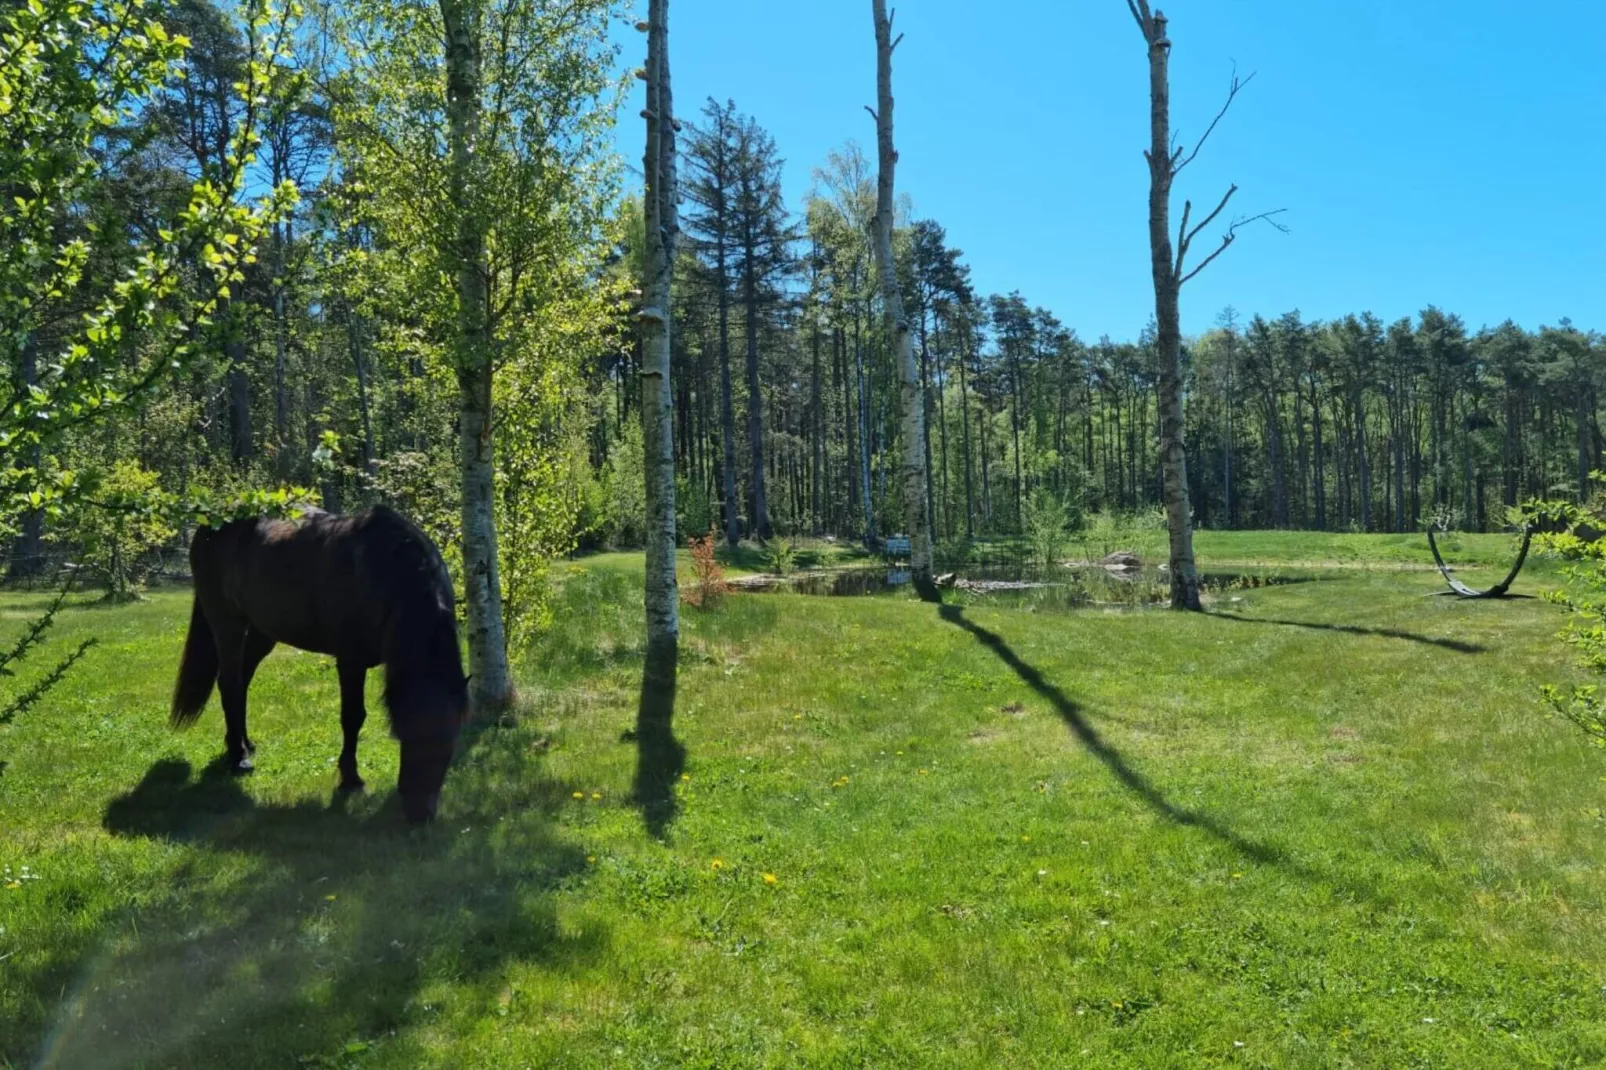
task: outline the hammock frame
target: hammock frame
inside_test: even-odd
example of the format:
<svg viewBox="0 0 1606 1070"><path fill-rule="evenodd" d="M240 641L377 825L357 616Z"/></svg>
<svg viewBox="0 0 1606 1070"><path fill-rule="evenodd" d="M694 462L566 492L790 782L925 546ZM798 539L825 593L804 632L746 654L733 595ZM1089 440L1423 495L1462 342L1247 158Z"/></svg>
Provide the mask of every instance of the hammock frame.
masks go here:
<svg viewBox="0 0 1606 1070"><path fill-rule="evenodd" d="M1496 599L1505 597L1524 565L1533 534L1533 527L1524 526L1521 546L1514 565L1504 579L1499 584L1485 590L1474 589L1454 577L1438 549L1432 528L1427 527L1427 538L1436 566L1453 593L1462 599Z"/></svg>

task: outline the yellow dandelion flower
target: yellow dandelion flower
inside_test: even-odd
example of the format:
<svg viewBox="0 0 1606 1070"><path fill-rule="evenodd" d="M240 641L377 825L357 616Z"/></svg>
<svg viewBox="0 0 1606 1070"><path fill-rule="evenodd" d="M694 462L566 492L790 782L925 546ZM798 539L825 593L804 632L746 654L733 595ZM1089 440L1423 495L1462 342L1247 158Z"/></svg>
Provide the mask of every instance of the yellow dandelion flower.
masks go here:
<svg viewBox="0 0 1606 1070"><path fill-rule="evenodd" d="M689 774L682 774L680 779L684 782L688 782L692 779Z"/></svg>
<svg viewBox="0 0 1606 1070"><path fill-rule="evenodd" d="M766 885L776 885L778 882L778 878L772 873L764 873L762 876L763 880Z"/></svg>
<svg viewBox="0 0 1606 1070"><path fill-rule="evenodd" d="M337 899L337 895L333 894L329 894L324 897L326 901L334 901Z"/></svg>
<svg viewBox="0 0 1606 1070"><path fill-rule="evenodd" d="M581 791L574 791L572 797L576 800L583 800L585 797L585 793Z"/></svg>
<svg viewBox="0 0 1606 1070"><path fill-rule="evenodd" d="M1029 835L1022 835L1021 839L1023 843L1024 842L1031 842L1032 837Z"/></svg>
<svg viewBox="0 0 1606 1070"><path fill-rule="evenodd" d="M600 801L603 797L600 792L594 792L591 797L593 801Z"/></svg>
<svg viewBox="0 0 1606 1070"><path fill-rule="evenodd" d="M799 720L803 719L803 714L799 713L794 715L794 720Z"/></svg>
<svg viewBox="0 0 1606 1070"><path fill-rule="evenodd" d="M918 775L928 775L928 770L924 768L920 768L918 771Z"/></svg>
<svg viewBox="0 0 1606 1070"><path fill-rule="evenodd" d="M596 860L596 856L592 855L588 855L586 858L586 864L595 864Z"/></svg>
<svg viewBox="0 0 1606 1070"><path fill-rule="evenodd" d="M714 871L718 871L724 868L724 863L720 858L716 858L711 861L711 869Z"/></svg>
<svg viewBox="0 0 1606 1070"><path fill-rule="evenodd" d="M1243 875L1241 872L1235 872L1231 874L1231 879L1235 880L1242 879Z"/></svg>

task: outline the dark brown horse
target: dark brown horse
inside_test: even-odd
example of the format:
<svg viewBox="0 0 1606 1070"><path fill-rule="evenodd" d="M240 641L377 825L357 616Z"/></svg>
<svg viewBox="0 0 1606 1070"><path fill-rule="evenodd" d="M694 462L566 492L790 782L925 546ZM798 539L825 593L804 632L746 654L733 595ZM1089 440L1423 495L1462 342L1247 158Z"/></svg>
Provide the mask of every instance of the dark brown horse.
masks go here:
<svg viewBox="0 0 1606 1070"><path fill-rule="evenodd" d="M256 668L277 643L336 657L344 743L339 759L340 791L362 789L357 763L358 738L365 720L364 689L367 670L382 663L386 670L384 695L393 734L402 744L398 790L407 820L418 823L432 818L469 704L457 639L453 590L443 560L432 542L409 520L383 505L353 515L335 516L312 511L302 521L244 520L198 531L189 550L196 594L170 713L175 727L194 723L217 683L225 718L227 759L235 772L250 771L255 748L247 731L246 695Z"/></svg>

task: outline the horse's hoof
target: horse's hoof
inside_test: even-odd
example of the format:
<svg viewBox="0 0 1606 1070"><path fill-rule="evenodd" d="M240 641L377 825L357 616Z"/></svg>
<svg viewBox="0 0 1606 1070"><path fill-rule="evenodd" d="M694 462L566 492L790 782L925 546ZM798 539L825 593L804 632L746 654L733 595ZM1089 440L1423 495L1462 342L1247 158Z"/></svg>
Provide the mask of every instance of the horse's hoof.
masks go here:
<svg viewBox="0 0 1606 1070"><path fill-rule="evenodd" d="M254 764L249 754L241 758L233 765L233 771L235 775L247 775L254 771Z"/></svg>
<svg viewBox="0 0 1606 1070"><path fill-rule="evenodd" d="M366 787L365 781L360 776L353 776L348 778L343 777L339 784L337 789L340 793L347 794L351 794L363 792Z"/></svg>

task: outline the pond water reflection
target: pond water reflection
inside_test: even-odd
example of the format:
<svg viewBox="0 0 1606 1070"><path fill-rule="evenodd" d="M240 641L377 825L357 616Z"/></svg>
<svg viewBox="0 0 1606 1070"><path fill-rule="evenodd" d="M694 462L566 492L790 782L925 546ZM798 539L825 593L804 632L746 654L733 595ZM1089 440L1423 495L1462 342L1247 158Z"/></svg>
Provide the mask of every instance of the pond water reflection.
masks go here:
<svg viewBox="0 0 1606 1070"><path fill-rule="evenodd" d="M962 603L983 601L1029 608L1055 609L1164 606L1169 600L1169 575L1163 568L1112 569L1097 565L1045 568L1024 566L974 567L941 576L945 600ZM903 568L860 567L830 570L810 570L787 576L755 576L732 582L734 590L753 593L786 593L833 597L856 597L910 593L910 572ZM1207 597L1230 597L1238 591L1317 580L1318 574L1283 571L1209 571L1200 573L1201 592Z"/></svg>

